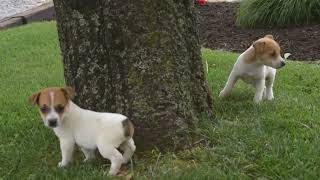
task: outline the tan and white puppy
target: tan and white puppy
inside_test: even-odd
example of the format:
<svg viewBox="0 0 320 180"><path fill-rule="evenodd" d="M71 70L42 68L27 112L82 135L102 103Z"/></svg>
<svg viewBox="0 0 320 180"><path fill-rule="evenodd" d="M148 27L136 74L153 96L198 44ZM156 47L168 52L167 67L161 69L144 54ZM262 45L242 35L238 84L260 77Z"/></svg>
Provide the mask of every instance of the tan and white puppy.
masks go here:
<svg viewBox="0 0 320 180"><path fill-rule="evenodd" d="M53 129L54 132L59 139L62 156L62 159L57 166L64 167L71 161L75 143L79 146L84 154L86 161L93 158L95 149L98 149L101 155L111 161L110 175L116 175L120 169L121 165L127 163L132 156L136 148L132 137L134 132L133 124L124 115L112 113L104 113L96 112L80 108L70 100L73 93L71 88L67 87L68 88L47 88L33 94L30 98L31 103L39 107L40 113L43 121L46 126ZM116 149L119 148L123 151L123 155Z"/></svg>
<svg viewBox="0 0 320 180"><path fill-rule="evenodd" d="M274 97L273 92L273 83L275 79L276 69L283 67L285 63L284 59L280 56L280 47L271 34L266 36L256 41L243 53L239 56L230 74L227 82L224 88L220 93L219 97L225 97L229 95L231 91L238 79L241 79L246 82L254 85L255 91L254 102L259 103L264 98L271 101Z"/></svg>

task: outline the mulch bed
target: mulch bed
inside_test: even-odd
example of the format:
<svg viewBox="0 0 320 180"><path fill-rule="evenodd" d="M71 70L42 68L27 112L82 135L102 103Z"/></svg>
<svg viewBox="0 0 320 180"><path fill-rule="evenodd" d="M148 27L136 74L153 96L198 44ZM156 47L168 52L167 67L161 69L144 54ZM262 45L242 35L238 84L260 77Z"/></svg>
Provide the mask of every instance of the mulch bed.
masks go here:
<svg viewBox="0 0 320 180"><path fill-rule="evenodd" d="M200 33L200 39L202 46L207 48L224 50L236 52L242 52L248 48L252 43L254 41L262 37L267 34L272 34L279 43L282 49L282 54L288 52L292 54L289 59L300 60L320 60L320 24L310 25L300 27L278 28L266 28L252 29L240 28L235 25L235 17L238 6L239 8L239 3L209 3L205 6L198 6L198 14Z"/></svg>

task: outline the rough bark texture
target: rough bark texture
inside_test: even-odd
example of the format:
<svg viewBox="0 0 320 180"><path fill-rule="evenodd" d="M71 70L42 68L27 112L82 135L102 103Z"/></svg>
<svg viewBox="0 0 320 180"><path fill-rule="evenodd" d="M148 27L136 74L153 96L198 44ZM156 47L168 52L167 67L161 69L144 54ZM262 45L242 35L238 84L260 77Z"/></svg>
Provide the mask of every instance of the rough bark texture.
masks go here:
<svg viewBox="0 0 320 180"><path fill-rule="evenodd" d="M60 42L63 58L66 84L74 87L76 91L74 101L82 107L98 111L104 111L121 113L129 117L135 125L135 140L139 149L148 149L155 146L161 149L183 148L190 145L191 140L188 131L196 121L202 118L213 119L212 102L205 79L200 55L200 49L193 0L54 0Z"/></svg>

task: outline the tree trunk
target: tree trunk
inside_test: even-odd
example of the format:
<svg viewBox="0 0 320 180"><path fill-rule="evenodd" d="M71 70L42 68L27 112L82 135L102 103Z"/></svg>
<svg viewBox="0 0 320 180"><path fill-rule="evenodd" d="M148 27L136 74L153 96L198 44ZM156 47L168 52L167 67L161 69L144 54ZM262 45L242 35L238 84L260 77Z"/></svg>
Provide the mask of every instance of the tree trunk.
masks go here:
<svg viewBox="0 0 320 180"><path fill-rule="evenodd" d="M194 123L203 118L213 120L212 103L203 71L194 5L192 0L54 0L61 49L62 51L66 84L74 87L76 91L74 101L82 107L94 110L121 113L129 117L135 125L135 140L139 149L149 149L155 146L161 150L183 148L190 145L192 140L189 132Z"/></svg>

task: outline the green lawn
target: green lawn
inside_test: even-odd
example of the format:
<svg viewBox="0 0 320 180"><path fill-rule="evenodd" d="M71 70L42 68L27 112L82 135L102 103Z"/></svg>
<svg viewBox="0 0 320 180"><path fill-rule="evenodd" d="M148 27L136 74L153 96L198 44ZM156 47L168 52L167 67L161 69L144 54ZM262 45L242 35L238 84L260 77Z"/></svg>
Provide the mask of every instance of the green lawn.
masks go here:
<svg viewBox="0 0 320 180"><path fill-rule="evenodd" d="M272 102L265 102L257 106L252 101L254 93L252 88L242 82L238 84L228 100L219 100L218 94L225 82L238 54L214 51L203 49L203 58L209 61L209 67L208 81L214 100L214 109L218 122L215 126L208 122L199 123L198 132L207 144L175 154L171 153L164 154L154 151L143 157L135 156L133 165L126 168L134 172L135 179L253 179L261 178L268 179L318 179L320 175L320 110L320 66L294 62L289 62L286 67L278 72L274 89L276 99ZM60 159L60 152L57 139L51 130L45 128L41 121L36 109L30 106L27 101L28 96L33 92L48 86L60 86L64 84L62 66L55 23L39 23L0 32L0 179L58 179L87 179L91 178L102 179L103 171L110 167L108 163L100 159L87 163L82 163L83 157L78 152L72 165L64 170L56 167Z"/></svg>

